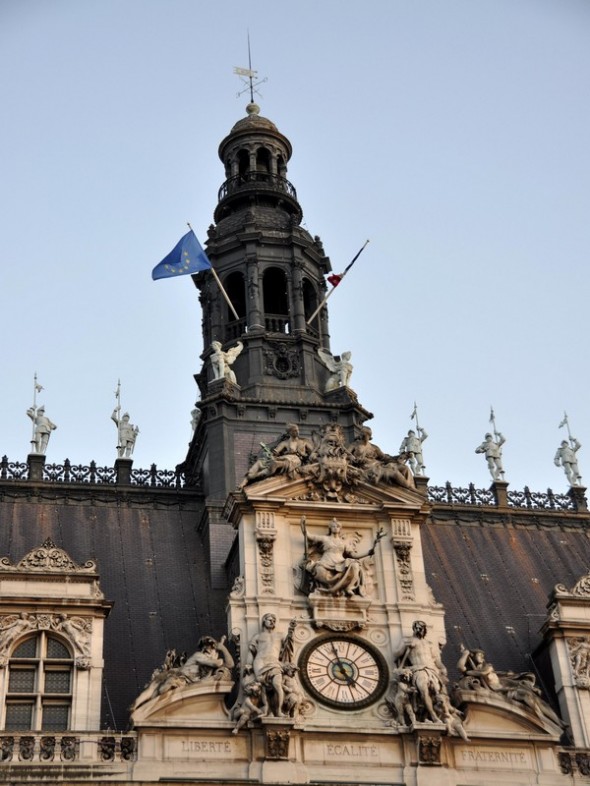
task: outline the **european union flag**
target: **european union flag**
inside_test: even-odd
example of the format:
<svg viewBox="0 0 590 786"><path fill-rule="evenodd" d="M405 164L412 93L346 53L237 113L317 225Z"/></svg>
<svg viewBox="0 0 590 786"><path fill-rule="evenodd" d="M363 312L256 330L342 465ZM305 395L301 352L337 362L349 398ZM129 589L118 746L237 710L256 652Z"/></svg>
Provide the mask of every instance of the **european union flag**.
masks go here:
<svg viewBox="0 0 590 786"><path fill-rule="evenodd" d="M183 236L175 247L152 271L152 279L154 280L181 275L191 274L213 268L209 260L191 228L187 234Z"/></svg>

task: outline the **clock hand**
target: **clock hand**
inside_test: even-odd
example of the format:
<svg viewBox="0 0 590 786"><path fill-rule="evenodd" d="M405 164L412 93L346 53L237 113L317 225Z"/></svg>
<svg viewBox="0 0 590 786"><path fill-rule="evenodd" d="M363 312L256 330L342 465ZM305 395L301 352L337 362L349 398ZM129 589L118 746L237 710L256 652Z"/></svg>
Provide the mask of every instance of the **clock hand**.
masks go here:
<svg viewBox="0 0 590 786"><path fill-rule="evenodd" d="M341 676L346 682L349 687L356 685L356 681L352 675L348 674L343 662L340 656L337 651L333 641L332 640L331 646L337 661L338 666L338 670Z"/></svg>

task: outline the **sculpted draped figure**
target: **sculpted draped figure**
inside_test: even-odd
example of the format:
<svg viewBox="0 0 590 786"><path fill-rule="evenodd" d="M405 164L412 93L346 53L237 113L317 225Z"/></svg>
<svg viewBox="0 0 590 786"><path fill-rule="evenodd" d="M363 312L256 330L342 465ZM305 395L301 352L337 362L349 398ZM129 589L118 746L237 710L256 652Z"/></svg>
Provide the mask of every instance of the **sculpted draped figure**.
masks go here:
<svg viewBox="0 0 590 786"><path fill-rule="evenodd" d="M315 535L307 531L305 516L301 518L301 527L305 540L305 568L311 577L315 590L335 596L366 596L371 594L372 586L369 567L363 560L374 555L378 543L385 534L385 530L379 530L370 549L364 553L358 553L355 548L360 538L357 532L354 539L343 536L341 524L334 518L330 524L328 535ZM308 555L308 546L312 546L312 554Z"/></svg>
<svg viewBox="0 0 590 786"><path fill-rule="evenodd" d="M462 676L458 684L459 688L481 692L492 692L499 695L507 701L523 705L530 710L542 721L548 720L562 728L566 725L552 709L542 698L540 689L536 685L536 676L531 672L518 673L510 672L496 672L492 664L486 661L484 652L480 649L468 650L461 644L461 655L456 667Z"/></svg>
<svg viewBox="0 0 590 786"><path fill-rule="evenodd" d="M285 436L272 450L263 444L264 455L253 464L247 473L239 487L242 488L249 483L276 474L284 474L293 479L302 465L310 456L313 450L313 444L308 440L300 437L298 425L292 423L287 425L287 430Z"/></svg>
<svg viewBox="0 0 590 786"><path fill-rule="evenodd" d="M165 663L152 674L151 680L129 709L134 710L146 702L172 690L194 683L207 680L213 682L230 679L234 661L230 653L225 645L226 637L222 636L218 642L212 636L203 636L199 641L197 651L187 659L185 655L177 656L175 649L167 653Z"/></svg>
<svg viewBox="0 0 590 786"><path fill-rule="evenodd" d="M344 499L358 483L399 485L411 489L415 488L414 476L407 462L411 456L407 452L393 457L385 453L372 442L371 428L363 427L353 444L347 444L343 427L339 423L331 422L322 425L319 431L313 433L311 440L301 437L298 426L293 423L287 424L287 432L273 448L261 442L263 452L250 468L239 485L240 490L251 483L278 474L284 474L291 480L302 478L313 485L314 499Z"/></svg>
<svg viewBox="0 0 590 786"><path fill-rule="evenodd" d="M371 442L373 433L369 427L363 427L359 436L353 445L351 451L355 465L361 470L363 480L367 481L395 483L408 488L414 488L415 484L412 473L406 462L409 454L403 453L398 456L391 456L384 453L378 446Z"/></svg>

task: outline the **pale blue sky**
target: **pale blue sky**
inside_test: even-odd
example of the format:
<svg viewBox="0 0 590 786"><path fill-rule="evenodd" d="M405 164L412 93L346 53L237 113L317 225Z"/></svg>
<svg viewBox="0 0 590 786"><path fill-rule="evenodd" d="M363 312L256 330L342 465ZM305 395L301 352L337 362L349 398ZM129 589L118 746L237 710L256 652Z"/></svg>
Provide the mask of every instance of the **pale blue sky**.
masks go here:
<svg viewBox="0 0 590 786"><path fill-rule="evenodd" d="M566 408L575 434L585 446L579 453L582 474L590 483L590 422L587 355L590 224L590 4L585 0L332 0L198 2L194 0L3 0L0 6L0 68L3 73L0 198L0 312L3 319L0 454L24 461L29 448L33 372L45 388L39 400L59 427L50 440L47 461L113 464L117 434L110 418L117 379L121 378L124 405L140 428L134 465L171 468L185 456L202 349L199 300L190 278L151 282L151 268L178 242L188 219L204 241L224 175L216 147L243 113L248 97L235 98L241 85L232 68L247 65L246 32L250 30L255 68L269 80L261 88L260 108L294 144L288 176L297 189L308 231L321 236L336 272L342 270L367 237L372 241L330 303L332 351L352 350L354 388L369 411L376 443L394 453L409 426L414 399L430 436L424 447L431 483L489 485L485 460L473 452L487 429L490 403L505 436L504 461L511 488L566 490L565 476L551 461L564 432L556 428Z"/></svg>

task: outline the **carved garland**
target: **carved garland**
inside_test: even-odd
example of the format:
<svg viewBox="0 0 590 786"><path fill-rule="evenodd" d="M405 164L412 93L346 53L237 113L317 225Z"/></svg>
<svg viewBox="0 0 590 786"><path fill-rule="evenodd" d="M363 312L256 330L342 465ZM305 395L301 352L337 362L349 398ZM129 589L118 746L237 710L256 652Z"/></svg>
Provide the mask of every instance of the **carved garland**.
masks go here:
<svg viewBox="0 0 590 786"><path fill-rule="evenodd" d="M566 639L568 650L576 687L583 689L590 689L590 636L584 636L582 637L574 637Z"/></svg>
<svg viewBox="0 0 590 786"><path fill-rule="evenodd" d="M413 579L413 575L410 556L412 544L405 542L394 542L394 548L396 556L398 571L398 577L401 590L401 600L415 600L415 596Z"/></svg>
<svg viewBox="0 0 590 786"><path fill-rule="evenodd" d="M263 594L274 594L274 573L273 556L274 542L276 538L276 531L274 523L274 514L270 512L257 512L256 533L256 538L259 554L261 590Z"/></svg>

